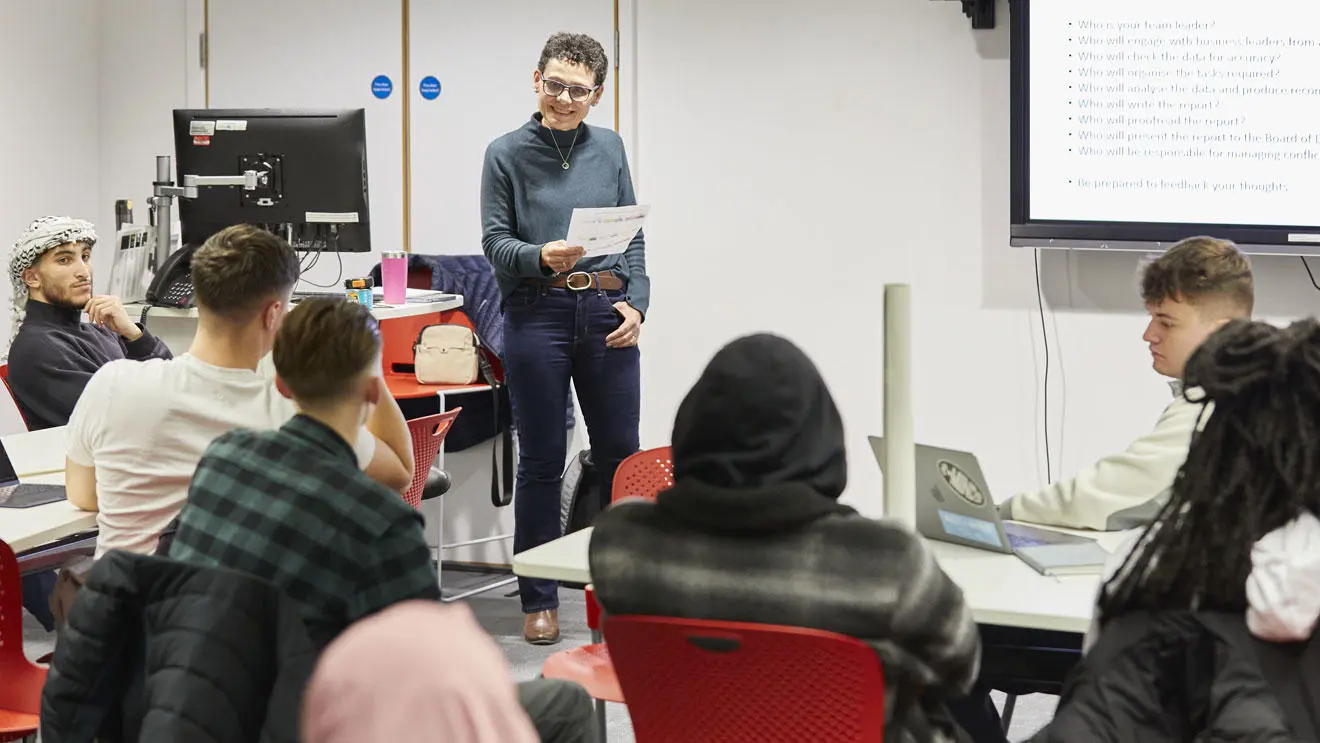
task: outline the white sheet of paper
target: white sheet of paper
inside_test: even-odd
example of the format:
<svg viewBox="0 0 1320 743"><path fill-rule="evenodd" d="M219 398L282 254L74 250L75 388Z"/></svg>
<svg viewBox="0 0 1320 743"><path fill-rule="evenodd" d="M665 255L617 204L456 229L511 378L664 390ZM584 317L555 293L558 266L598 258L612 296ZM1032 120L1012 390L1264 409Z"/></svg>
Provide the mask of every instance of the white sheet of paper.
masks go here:
<svg viewBox="0 0 1320 743"><path fill-rule="evenodd" d="M587 256L623 253L640 230L650 209L649 205L591 208L574 208L566 240L569 246L580 246L585 248Z"/></svg>

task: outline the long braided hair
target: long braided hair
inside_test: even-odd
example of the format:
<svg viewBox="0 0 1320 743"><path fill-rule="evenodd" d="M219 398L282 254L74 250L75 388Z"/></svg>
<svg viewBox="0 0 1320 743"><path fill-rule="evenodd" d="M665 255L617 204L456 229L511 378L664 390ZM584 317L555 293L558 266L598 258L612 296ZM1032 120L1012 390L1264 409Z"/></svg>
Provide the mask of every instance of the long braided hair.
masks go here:
<svg viewBox="0 0 1320 743"><path fill-rule="evenodd" d="M1184 377L1186 399L1215 403L1203 429L1193 435L1186 461L1176 476L1169 499L1151 526L1143 533L1121 569L1106 583L1099 602L1101 617L1109 619L1131 610L1193 609L1235 611L1247 609L1245 585L1252 568L1251 550L1260 538L1308 511L1320 515L1320 323L1308 318L1283 329L1259 322L1233 321L1208 338L1188 361Z"/></svg>

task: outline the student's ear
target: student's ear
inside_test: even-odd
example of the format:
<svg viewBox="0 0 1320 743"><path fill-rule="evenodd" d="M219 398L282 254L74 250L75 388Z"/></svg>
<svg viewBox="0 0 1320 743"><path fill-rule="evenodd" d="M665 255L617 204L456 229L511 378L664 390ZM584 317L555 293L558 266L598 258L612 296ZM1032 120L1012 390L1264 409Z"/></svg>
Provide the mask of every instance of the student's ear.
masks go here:
<svg viewBox="0 0 1320 743"><path fill-rule="evenodd" d="M283 303L278 301L269 304L264 313L263 322L264 328L268 330L274 330L278 329L280 322L285 311Z"/></svg>
<svg viewBox="0 0 1320 743"><path fill-rule="evenodd" d="M39 288L40 282L37 272L36 265L26 268L22 273L22 279L29 288Z"/></svg>
<svg viewBox="0 0 1320 743"><path fill-rule="evenodd" d="M374 375L369 375L366 380L365 401L372 406L378 405L380 400L382 384L380 378Z"/></svg>
<svg viewBox="0 0 1320 743"><path fill-rule="evenodd" d="M293 397L291 390L281 376L277 373L275 377L275 384L277 389L282 396L292 401Z"/></svg>

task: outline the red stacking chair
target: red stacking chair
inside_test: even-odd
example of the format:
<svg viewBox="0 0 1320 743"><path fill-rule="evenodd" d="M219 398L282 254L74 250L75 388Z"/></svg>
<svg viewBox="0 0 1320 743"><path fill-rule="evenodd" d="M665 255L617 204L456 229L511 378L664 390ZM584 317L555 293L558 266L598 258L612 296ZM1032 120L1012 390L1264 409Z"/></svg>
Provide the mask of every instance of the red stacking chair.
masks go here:
<svg viewBox="0 0 1320 743"><path fill-rule="evenodd" d="M722 743L875 743L884 739L885 687L881 665L874 649L857 638L811 629L744 623L641 616L611 616L605 619L605 634L628 707L637 743L687 743L691 741L718 741Z"/></svg>
<svg viewBox="0 0 1320 743"><path fill-rule="evenodd" d="M9 545L0 540L0 741L18 741L38 733L41 696L47 673L46 669L29 661L24 654L23 645L21 580L16 557Z"/></svg>
<svg viewBox="0 0 1320 743"><path fill-rule="evenodd" d="M600 740L606 741L606 713L605 702L623 703L624 701L610 658L609 650L601 640L600 631L601 608L595 599L593 589L588 585L586 592L588 626L592 630L593 644L557 652L545 661L542 672L543 677L577 682L596 700L595 704ZM652 500L662 491L673 486L671 447L661 447L635 453L624 460L616 471L611 494L612 503L626 497L639 496Z"/></svg>
<svg viewBox="0 0 1320 743"><path fill-rule="evenodd" d="M20 419L24 424L25 429L31 429L22 413L22 409L18 407L17 400L13 396L12 388L9 385L7 380L8 372L7 363L0 365L0 383L2 383L13 402L15 407L19 413Z"/></svg>
<svg viewBox="0 0 1320 743"><path fill-rule="evenodd" d="M462 408L458 407L444 412L407 421L411 436L415 464L413 480L403 496L406 502L415 508L420 507L424 486L445 437Z"/></svg>
<svg viewBox="0 0 1320 743"><path fill-rule="evenodd" d="M595 701L595 711L598 728L598 739L603 742L607 740L606 731L606 702L623 703L624 699L605 643L600 641L601 608L595 599L593 588L588 586L586 590L587 624L592 631L593 643L585 646L557 652L546 660L542 669L542 677L575 682L583 687Z"/></svg>
<svg viewBox="0 0 1320 743"><path fill-rule="evenodd" d="M622 498L638 496L648 499L653 499L662 491L674 486L673 472L672 449L667 446L638 452L623 460L616 471L612 486L611 501L616 502Z"/></svg>

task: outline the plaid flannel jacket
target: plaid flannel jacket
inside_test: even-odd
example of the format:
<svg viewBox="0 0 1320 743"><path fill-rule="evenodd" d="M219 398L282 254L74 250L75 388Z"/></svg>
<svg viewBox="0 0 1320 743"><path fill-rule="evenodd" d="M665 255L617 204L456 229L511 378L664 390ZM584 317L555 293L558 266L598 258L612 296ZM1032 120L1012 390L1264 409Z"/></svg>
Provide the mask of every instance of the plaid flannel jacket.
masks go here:
<svg viewBox="0 0 1320 743"><path fill-rule="evenodd" d="M323 647L354 621L401 601L417 598L439 600L438 577L423 533L421 516L397 494L370 479L358 468L353 448L336 433L313 418L297 415L277 431L233 430L212 442L195 472L169 555L184 562L243 571L274 583L299 604L312 639Z"/></svg>

